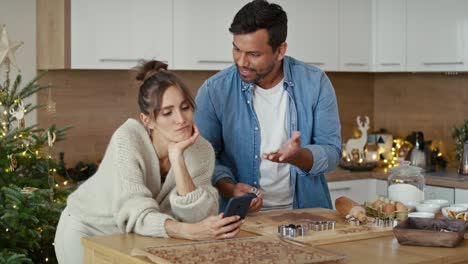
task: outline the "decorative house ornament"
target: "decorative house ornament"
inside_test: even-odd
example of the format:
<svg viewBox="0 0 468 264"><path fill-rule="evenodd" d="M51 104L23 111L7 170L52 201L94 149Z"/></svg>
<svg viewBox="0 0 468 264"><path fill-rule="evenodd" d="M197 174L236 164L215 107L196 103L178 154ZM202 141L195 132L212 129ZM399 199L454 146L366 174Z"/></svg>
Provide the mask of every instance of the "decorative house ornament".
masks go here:
<svg viewBox="0 0 468 264"><path fill-rule="evenodd" d="M358 115L356 120L358 125L358 129L361 131L361 136L358 138L352 138L348 140L345 146L346 155L348 160L353 160L353 156L352 154L353 150L357 150L359 155L359 160L365 160L365 155L364 148L367 142L367 130L369 129L369 125L370 121L368 116L365 116L365 122L361 122L361 118Z"/></svg>

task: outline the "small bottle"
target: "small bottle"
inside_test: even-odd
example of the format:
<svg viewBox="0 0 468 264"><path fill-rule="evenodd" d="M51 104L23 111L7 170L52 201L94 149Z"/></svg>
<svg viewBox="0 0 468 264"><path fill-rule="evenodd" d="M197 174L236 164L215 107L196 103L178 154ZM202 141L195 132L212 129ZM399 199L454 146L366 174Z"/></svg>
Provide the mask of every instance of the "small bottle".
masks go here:
<svg viewBox="0 0 468 264"><path fill-rule="evenodd" d="M468 142L467 140L464 144L462 156L459 172L459 174L464 175L468 175Z"/></svg>

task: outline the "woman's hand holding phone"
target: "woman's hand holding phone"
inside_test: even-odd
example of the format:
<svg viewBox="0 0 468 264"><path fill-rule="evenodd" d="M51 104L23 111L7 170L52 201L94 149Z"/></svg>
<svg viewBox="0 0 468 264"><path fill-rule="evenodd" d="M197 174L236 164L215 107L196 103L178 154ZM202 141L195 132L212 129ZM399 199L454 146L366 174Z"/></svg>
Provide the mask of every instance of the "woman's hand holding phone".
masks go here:
<svg viewBox="0 0 468 264"><path fill-rule="evenodd" d="M196 226L193 230L191 235L193 240L218 239L223 239L232 238L236 236L239 232L243 221L239 221L239 216L235 216L225 217L223 213L219 213L221 214L215 216L211 216L205 219L200 222L195 224Z"/></svg>

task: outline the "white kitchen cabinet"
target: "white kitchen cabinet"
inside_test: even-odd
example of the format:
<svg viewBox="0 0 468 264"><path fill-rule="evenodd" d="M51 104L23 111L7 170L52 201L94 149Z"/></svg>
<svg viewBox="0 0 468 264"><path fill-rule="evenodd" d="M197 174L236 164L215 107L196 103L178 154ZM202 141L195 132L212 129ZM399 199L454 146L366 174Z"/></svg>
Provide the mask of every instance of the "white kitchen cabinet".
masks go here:
<svg viewBox="0 0 468 264"><path fill-rule="evenodd" d="M288 46L286 54L296 58L304 62L318 67L326 71L338 71L338 0L297 0L293 1L287 0L273 1L282 6L287 13L288 17L288 31L287 42Z"/></svg>
<svg viewBox="0 0 468 264"><path fill-rule="evenodd" d="M329 182L328 185L333 206L336 199L341 196L345 196L350 198L358 203L362 204L366 201L372 201L377 198L376 191L376 179L364 179L362 180L357 180L341 181Z"/></svg>
<svg viewBox="0 0 468 264"><path fill-rule="evenodd" d="M339 70L342 71L364 72L370 70L369 63L370 63L371 45L371 14L372 0L339 0Z"/></svg>
<svg viewBox="0 0 468 264"><path fill-rule="evenodd" d="M380 196L384 197L388 197L388 184L387 180L376 180L376 192L377 196L376 198ZM375 200L370 200L372 201L376 200L374 199Z"/></svg>
<svg viewBox="0 0 468 264"><path fill-rule="evenodd" d="M240 8L248 2L248 0L221 1L219 0L174 0L174 12L173 16L174 26L174 69L187 70L221 70L233 64L232 49L232 35L229 31L229 28L235 15Z"/></svg>
<svg viewBox="0 0 468 264"><path fill-rule="evenodd" d="M453 188L442 187L426 185L424 190L425 200L434 199L441 199L448 200L450 204L454 203L455 199L455 189Z"/></svg>
<svg viewBox="0 0 468 264"><path fill-rule="evenodd" d="M468 203L468 189L457 189L459 188L455 189L455 203Z"/></svg>
<svg viewBox="0 0 468 264"><path fill-rule="evenodd" d="M372 23L373 57L372 70L376 72L400 72L406 70L406 17L405 13L406 9L406 0L374 0L373 5L372 17L374 22Z"/></svg>
<svg viewBox="0 0 468 264"><path fill-rule="evenodd" d="M141 59L155 59L168 62L170 67L172 62L172 49L173 45L172 38L172 0L140 0L136 2L125 0L101 0L97 1L87 0L71 0L71 68L76 69L128 69L134 67Z"/></svg>
<svg viewBox="0 0 468 264"><path fill-rule="evenodd" d="M464 0L407 0L407 71L456 71L467 70L467 56L468 51L467 47L468 33L468 1Z"/></svg>

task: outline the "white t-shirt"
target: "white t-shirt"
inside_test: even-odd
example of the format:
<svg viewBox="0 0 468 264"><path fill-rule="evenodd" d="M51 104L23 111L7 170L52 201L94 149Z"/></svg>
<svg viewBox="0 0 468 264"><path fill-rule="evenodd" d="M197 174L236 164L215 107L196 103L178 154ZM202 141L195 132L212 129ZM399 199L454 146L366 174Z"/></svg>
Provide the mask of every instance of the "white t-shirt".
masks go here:
<svg viewBox="0 0 468 264"><path fill-rule="evenodd" d="M283 79L276 86L269 89L263 89L257 85L254 90L253 97L253 104L259 123L261 133L260 158L266 153L278 150L288 139L288 126L287 122L288 96L287 92L283 89ZM262 158L260 165L260 188L264 194L262 210L288 209L292 208L292 190L290 182L290 165L287 163L276 163Z"/></svg>

